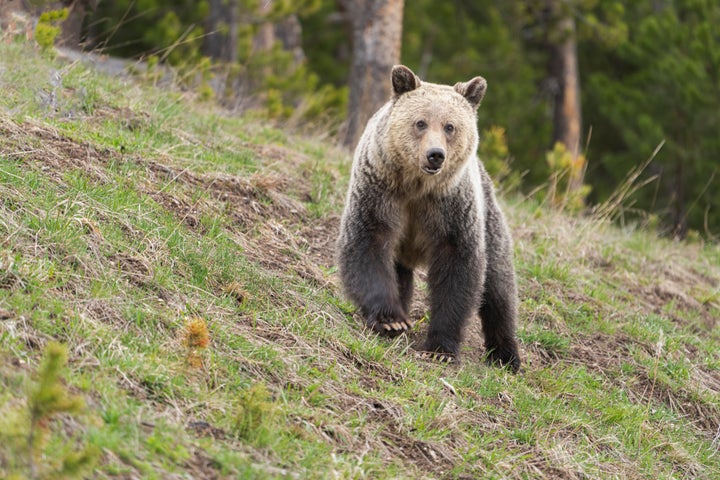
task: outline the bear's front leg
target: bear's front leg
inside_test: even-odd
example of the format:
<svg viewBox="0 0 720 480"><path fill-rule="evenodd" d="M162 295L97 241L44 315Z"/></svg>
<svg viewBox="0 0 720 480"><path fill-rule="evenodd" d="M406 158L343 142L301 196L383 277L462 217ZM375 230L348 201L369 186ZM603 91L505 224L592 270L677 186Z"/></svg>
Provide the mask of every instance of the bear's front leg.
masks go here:
<svg viewBox="0 0 720 480"><path fill-rule="evenodd" d="M434 354L447 355L454 359L458 357L465 323L474 314L479 304L484 266L480 256L473 246L460 246L453 242L447 242L438 249L428 271L428 285L430 290L431 312L431 320L425 350Z"/></svg>
<svg viewBox="0 0 720 480"><path fill-rule="evenodd" d="M412 324L402 303L408 292L399 292L399 275L404 284L408 283L406 271L396 267L393 257L396 234L388 227L379 226L376 221L371 229L372 222L365 222L362 228L354 229L352 225L347 225L348 231L340 246L340 256L339 260L340 274L347 294L358 307L368 327L379 333L389 335L397 335L411 328Z"/></svg>

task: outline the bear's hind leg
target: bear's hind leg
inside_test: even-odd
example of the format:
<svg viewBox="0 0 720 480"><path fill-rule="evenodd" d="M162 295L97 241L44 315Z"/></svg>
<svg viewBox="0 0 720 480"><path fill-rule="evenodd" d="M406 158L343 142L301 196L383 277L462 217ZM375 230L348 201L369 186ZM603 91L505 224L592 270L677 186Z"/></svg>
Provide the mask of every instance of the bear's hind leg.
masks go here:
<svg viewBox="0 0 720 480"><path fill-rule="evenodd" d="M515 325L517 314L517 301L515 297L515 290L514 280L509 278L505 275L496 276L491 273L491 269L488 269L488 274L485 284L483 300L480 310L480 314L484 336L488 363L508 366L514 373L520 369L520 360L517 342L515 338Z"/></svg>
<svg viewBox="0 0 720 480"><path fill-rule="evenodd" d="M514 267L512 261L513 249L510 231L494 196L492 182L486 171L481 171L486 210L485 224L487 269L484 283L482 303L479 312L481 319L487 353L487 362L507 366L515 373L520 369L520 358L516 335L516 327L518 315L518 295Z"/></svg>
<svg viewBox="0 0 720 480"><path fill-rule="evenodd" d="M518 345L516 339L516 327L518 315L518 297L514 266L512 262L512 244L509 230L491 192L486 191L487 205L486 230L486 254L488 259L481 306L479 310L485 341L488 362L509 367L514 373L520 369L520 359Z"/></svg>

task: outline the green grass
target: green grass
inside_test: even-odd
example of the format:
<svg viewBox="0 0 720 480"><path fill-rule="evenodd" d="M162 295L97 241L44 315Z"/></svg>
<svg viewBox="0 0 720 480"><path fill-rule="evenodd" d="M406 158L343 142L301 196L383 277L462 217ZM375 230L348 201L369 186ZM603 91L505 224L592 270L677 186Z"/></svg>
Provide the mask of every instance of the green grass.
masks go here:
<svg viewBox="0 0 720 480"><path fill-rule="evenodd" d="M715 244L681 244L659 239L647 232L617 229L598 219L569 217L515 197L503 199L514 232L521 301L520 339L525 365L518 376L482 364L482 336L477 324L469 327L462 364L446 366L421 358L414 349L428 323L420 320L412 336L386 340L364 331L337 283L332 252L349 173L349 155L321 141L296 136L256 119L233 116L171 89L157 90L135 79L106 77L79 65L42 57L27 45L0 41L0 319L0 477L31 477L29 458L41 459L48 477L81 446L93 450L93 477L351 478L716 478L720 473L717 435L720 418L720 248ZM69 360L61 375L65 386L87 404L81 412L54 415L40 430L45 440L32 451L26 449L28 404L45 346L54 339L68 347ZM210 334L210 346L192 353L182 339L189 318L203 318ZM424 312L426 292L419 281L417 307Z"/></svg>

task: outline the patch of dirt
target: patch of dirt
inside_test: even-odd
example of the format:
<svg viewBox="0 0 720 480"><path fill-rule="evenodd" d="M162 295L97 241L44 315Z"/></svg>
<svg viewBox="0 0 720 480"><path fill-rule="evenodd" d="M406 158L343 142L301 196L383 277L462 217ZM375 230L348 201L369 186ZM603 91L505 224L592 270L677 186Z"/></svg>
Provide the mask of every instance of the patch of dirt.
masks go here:
<svg viewBox="0 0 720 480"><path fill-rule="evenodd" d="M184 170L179 171L156 162L148 162L148 169L159 183L171 181L203 190L209 197L209 201L201 200L192 203L176 192L172 194L162 191L146 192L189 227L198 228L199 216L204 213L227 212L233 220L231 231L247 257L263 267L280 275L296 274L316 287L328 287L333 282L319 267L331 268L334 263L334 245L340 218L336 214L324 219L309 220L305 204L282 192L290 190L310 190L302 178L289 179L273 174L255 174L246 178L222 174L197 174ZM291 151L282 149L274 149L275 160L281 161L280 155Z"/></svg>
<svg viewBox="0 0 720 480"><path fill-rule="evenodd" d="M640 372L635 381L631 385L630 393L635 401L641 404L646 403L650 400L666 406L674 412L679 413L706 435L711 440L720 427L720 375L716 372L711 372L695 369L693 383L700 384L700 388L710 392L718 401L711 403L695 398L692 393L684 389L675 391L668 386L651 378L648 372Z"/></svg>
<svg viewBox="0 0 720 480"><path fill-rule="evenodd" d="M192 478L212 480L222 478L221 471L222 465L210 457L202 450L198 449L194 449L192 455L183 465L185 474L190 476Z"/></svg>
<svg viewBox="0 0 720 480"><path fill-rule="evenodd" d="M299 235L306 240L306 245L307 249L305 255L311 259L312 263L322 266L329 269L335 265L335 242L339 231L340 217L337 215L331 215L323 221L308 224L301 229Z"/></svg>
<svg viewBox="0 0 720 480"><path fill-rule="evenodd" d="M113 264L133 283L140 285L144 285L152 278L152 272L150 266L142 258L122 253L118 253L110 256L109 260Z"/></svg>
<svg viewBox="0 0 720 480"><path fill-rule="evenodd" d="M287 165L292 161L291 165L298 166L306 161L307 157L294 150L293 150L281 145L267 144L254 144L246 143L245 146L253 150L260 156L271 161Z"/></svg>
<svg viewBox="0 0 720 480"><path fill-rule="evenodd" d="M616 335L597 334L589 335L572 342L570 349L566 357L572 361L585 365L590 371L603 372L610 371L619 368L624 360L628 359L630 355L627 349L627 345L637 343L626 335L621 333Z"/></svg>
<svg viewBox="0 0 720 480"><path fill-rule="evenodd" d="M118 157L117 153L111 150L99 150L91 145L77 142L61 135L54 129L29 122L18 124L6 118L0 117L0 134L3 138L1 153L7 157L38 165L41 171L58 180L65 171L78 169L90 178L101 183L106 183L110 180L106 170L109 159Z"/></svg>
<svg viewBox="0 0 720 480"><path fill-rule="evenodd" d="M182 223L193 230L198 229L201 225L199 217L203 210L197 203L193 204L184 198L176 195L171 195L161 191L157 192L149 192L149 194L158 204L162 205L165 209L174 213L176 218ZM202 229L200 231L204 233Z"/></svg>
<svg viewBox="0 0 720 480"><path fill-rule="evenodd" d="M254 174L246 178L221 173L205 174L197 174L186 170L179 170L154 161L146 162L148 170L159 183L175 182L194 187L203 191L216 201L224 203L223 207L234 217L238 225L244 228L252 228L258 219L279 218L298 219L306 214L306 206L281 192L288 189L290 181L275 174ZM188 206L178 201L183 210L179 213L185 214ZM170 211L177 211L177 206L170 204ZM149 191L149 195L157 195L159 192Z"/></svg>
<svg viewBox="0 0 720 480"><path fill-rule="evenodd" d="M720 306L717 302L701 302L693 295L703 291L712 292L720 288L720 279L699 272L695 269L675 264L671 265L651 264L646 267L647 273L645 277L652 280L649 284L643 285L633 282L627 282L628 292L630 297L649 311L661 316L670 316L674 322L684 326L688 322L683 315L677 315L672 312L677 311L681 313L698 314L702 319L704 326L710 331L718 325L718 318L713 313L713 309L718 310ZM671 304L674 308L668 309Z"/></svg>
<svg viewBox="0 0 720 480"><path fill-rule="evenodd" d="M123 326L126 322L122 315L118 310L118 308L114 306L108 301L104 299L90 299L82 306L84 307L83 312L92 319L107 324L111 324L117 327Z"/></svg>

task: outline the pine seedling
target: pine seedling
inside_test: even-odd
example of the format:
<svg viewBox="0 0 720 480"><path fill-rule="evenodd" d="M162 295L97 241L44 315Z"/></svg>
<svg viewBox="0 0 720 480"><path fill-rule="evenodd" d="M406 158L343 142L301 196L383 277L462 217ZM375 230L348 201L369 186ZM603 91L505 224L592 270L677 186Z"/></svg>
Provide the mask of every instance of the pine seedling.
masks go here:
<svg viewBox="0 0 720 480"><path fill-rule="evenodd" d="M208 347L210 342L210 337L206 321L198 317L194 317L187 320L182 335L182 342L187 351L186 356L187 364L193 367L201 367L203 364L202 351Z"/></svg>
<svg viewBox="0 0 720 480"><path fill-rule="evenodd" d="M31 478L37 478L39 474L36 459L42 455L50 429L50 420L59 413L76 414L84 411L85 403L80 396L70 394L62 382L61 372L67 362L67 351L65 346L56 342L50 342L45 348L40 367L37 374L37 384L29 391L28 404L30 422L27 440L29 455L28 459ZM61 458L61 468L52 472L52 477L63 478L77 478L82 471L91 467L96 457L96 453L91 447L78 451L72 451Z"/></svg>
<svg viewBox="0 0 720 480"><path fill-rule="evenodd" d="M59 413L79 413L84 407L84 402L80 396L70 395L61 381L61 370L67 362L67 352L64 346L55 342L51 342L46 347L40 368L38 372L38 385L30 392L29 404L31 424L30 428L29 443L32 448L36 449L41 446L43 434L47 429L47 424L52 416Z"/></svg>
<svg viewBox="0 0 720 480"><path fill-rule="evenodd" d="M270 395L264 383L257 383L241 393L237 400L234 421L234 431L238 438L248 441L259 447L267 446L272 443L272 436L276 426L277 409L270 399Z"/></svg>

